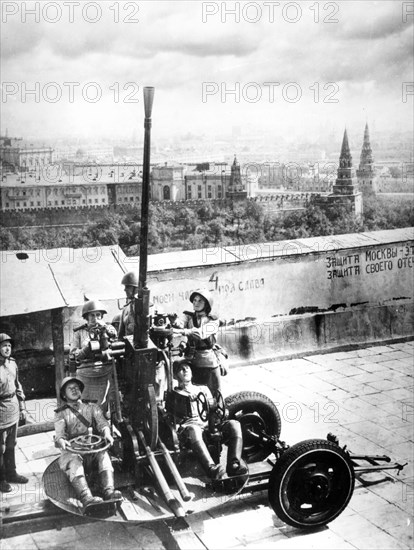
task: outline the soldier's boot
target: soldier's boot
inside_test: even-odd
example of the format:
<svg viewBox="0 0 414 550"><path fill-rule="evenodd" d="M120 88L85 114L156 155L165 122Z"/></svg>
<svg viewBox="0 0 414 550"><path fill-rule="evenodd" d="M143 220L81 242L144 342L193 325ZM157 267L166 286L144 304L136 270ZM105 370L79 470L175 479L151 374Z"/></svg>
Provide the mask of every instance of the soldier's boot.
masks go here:
<svg viewBox="0 0 414 550"><path fill-rule="evenodd" d="M211 479L216 480L221 479L224 475L224 471L223 467L219 464L215 464L204 442L202 441L193 441L191 445L192 450L197 457L200 463L203 468L208 474Z"/></svg>
<svg viewBox="0 0 414 550"><path fill-rule="evenodd" d="M0 492L5 493L11 492L12 491L12 487L6 482L5 478L4 457L3 453L1 453L0 456Z"/></svg>
<svg viewBox="0 0 414 550"><path fill-rule="evenodd" d="M243 445L242 437L238 436L232 436L228 441L228 450L227 457L226 472L228 476L233 476L245 474L247 473L247 467L245 461L241 457Z"/></svg>
<svg viewBox="0 0 414 550"><path fill-rule="evenodd" d="M14 483L23 484L28 483L28 478L19 474L16 472L15 453L15 448L6 448L4 455L4 461L5 479L7 482Z"/></svg>
<svg viewBox="0 0 414 550"><path fill-rule="evenodd" d="M114 489L114 475L113 471L105 470L99 473L101 487L103 492L103 496L104 500L121 499L122 495L120 491Z"/></svg>
<svg viewBox="0 0 414 550"><path fill-rule="evenodd" d="M75 491L77 497L81 502L84 507L85 507L91 504L98 504L103 502L102 498L95 496L93 496L90 490L86 480L85 476L81 475L83 476L78 476L73 479L71 483Z"/></svg>

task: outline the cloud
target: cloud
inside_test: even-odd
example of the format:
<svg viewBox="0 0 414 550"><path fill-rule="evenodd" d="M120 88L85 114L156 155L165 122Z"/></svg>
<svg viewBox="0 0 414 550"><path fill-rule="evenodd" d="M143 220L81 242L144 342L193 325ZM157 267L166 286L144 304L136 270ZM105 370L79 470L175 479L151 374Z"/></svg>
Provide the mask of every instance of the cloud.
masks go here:
<svg viewBox="0 0 414 550"><path fill-rule="evenodd" d="M64 19L54 24L42 20L36 23L31 18L24 24L19 17L10 18L2 33L2 80L21 83L74 82L80 82L80 88L89 82L96 82L102 87L104 98L100 105L90 105L79 95L73 105L63 100L58 105L21 103L18 94L2 105L6 118L23 124L28 117L33 119L32 125L40 130L54 125L57 120L69 128L79 125L109 129L112 124L121 129L131 124L131 114L141 105L114 103L116 84L122 101L131 90L129 83L136 83L142 95L142 86L150 84L157 87L157 109L171 129L180 125L210 125L214 119L240 125L249 119L271 124L272 115L285 125L311 124L312 117L336 117L342 120L371 102L383 118L396 114L379 106L401 102L401 81L412 81L412 21L402 22L401 2L368 2L319 3L319 20L315 21L314 3L301 3L301 18L295 24L283 19L283 3L276 9L274 21L264 16L256 23L227 21L223 24L219 14L206 23L202 22L200 2L156 2L122 3L102 2L102 17L94 24L78 18L73 24ZM239 102L222 104L219 93L209 105L202 102L201 91L203 81L221 84L279 82L279 104ZM304 108L305 102L313 99L311 88L316 81L322 87L332 81L340 87L341 103L328 106L322 114L321 105ZM280 89L291 81L300 84L304 92L302 101L296 104L280 103ZM338 5L337 23L324 22L330 13L327 6ZM128 5L139 6L136 23L127 24L124 19L132 13ZM118 6L118 24L114 20L115 12L110 6ZM186 111L187 119L180 114Z"/></svg>

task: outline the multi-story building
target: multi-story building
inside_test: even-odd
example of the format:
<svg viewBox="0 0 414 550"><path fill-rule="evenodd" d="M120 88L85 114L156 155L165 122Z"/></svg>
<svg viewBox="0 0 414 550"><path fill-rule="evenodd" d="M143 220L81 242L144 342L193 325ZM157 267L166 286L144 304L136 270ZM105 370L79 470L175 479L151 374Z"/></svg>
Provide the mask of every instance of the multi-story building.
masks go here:
<svg viewBox="0 0 414 550"><path fill-rule="evenodd" d="M188 170L185 176L185 193L183 198L187 200L224 199L226 196L226 190L228 189L230 180L230 174L227 163L207 163L197 165L192 169Z"/></svg>
<svg viewBox="0 0 414 550"><path fill-rule="evenodd" d="M108 167L104 170L98 166L85 166L69 173L60 170L53 171L48 174L46 170L21 174L7 173L3 174L0 186L0 210L5 211L15 211L36 210L48 208L71 208L125 205L131 205L141 201L142 175L134 167L119 172L119 166Z"/></svg>
<svg viewBox="0 0 414 550"><path fill-rule="evenodd" d="M166 163L161 166L153 166L151 174L152 181L151 190L151 199L159 201L170 201L185 200L185 166L178 164L170 164Z"/></svg>
<svg viewBox="0 0 414 550"><path fill-rule="evenodd" d="M13 171L20 172L24 172L34 170L38 167L45 166L53 162L53 148L43 146L39 147L23 142L21 139L5 137L1 138L0 153L0 158L2 165Z"/></svg>

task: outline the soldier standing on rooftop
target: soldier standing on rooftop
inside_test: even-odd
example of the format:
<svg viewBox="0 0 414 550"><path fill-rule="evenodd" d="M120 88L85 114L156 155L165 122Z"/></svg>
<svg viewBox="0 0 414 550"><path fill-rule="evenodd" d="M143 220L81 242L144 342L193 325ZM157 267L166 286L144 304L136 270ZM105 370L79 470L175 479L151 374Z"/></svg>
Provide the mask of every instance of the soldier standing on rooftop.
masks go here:
<svg viewBox="0 0 414 550"><path fill-rule="evenodd" d="M17 430L19 419L24 421L26 417L25 400L25 396L21 385L18 379L18 371L16 361L11 357L12 343L12 339L6 333L1 333L0 336L0 492L11 492L12 488L9 483L18 483L23 484L28 482L27 478L21 475L16 472L15 454L15 448L17 437Z"/></svg>
<svg viewBox="0 0 414 550"><path fill-rule="evenodd" d="M119 328L119 333L118 335L120 340L126 336L133 336L135 323L135 307L134 300L137 295L138 289L138 278L134 272L127 272L123 277L121 283L124 287L124 290L126 295L127 303L122 310Z"/></svg>
<svg viewBox="0 0 414 550"><path fill-rule="evenodd" d="M213 301L210 291L202 289L192 292L190 296L190 301L193 305L194 311L184 311L182 316L178 318L174 321L174 333L186 337L187 342L186 344L185 355L191 362L194 383L208 386L212 394L221 390L221 369L214 348L219 327L219 318L211 313Z"/></svg>

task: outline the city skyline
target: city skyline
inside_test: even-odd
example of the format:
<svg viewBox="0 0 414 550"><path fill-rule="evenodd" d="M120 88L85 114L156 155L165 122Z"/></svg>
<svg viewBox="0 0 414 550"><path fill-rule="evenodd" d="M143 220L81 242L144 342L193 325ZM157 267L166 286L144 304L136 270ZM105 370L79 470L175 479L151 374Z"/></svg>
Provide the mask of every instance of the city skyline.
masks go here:
<svg viewBox="0 0 414 550"><path fill-rule="evenodd" d="M42 139L46 135L53 139L77 137L84 139L123 138L141 134L143 114L142 88L149 84L156 87L153 117L153 135L162 138L188 133L214 135L240 127L267 135L284 136L290 141L304 137L314 141L328 128L338 128L338 140L344 126L360 134L366 121L381 132L411 131L413 103L412 44L413 2L407 2L188 2L66 2L59 8L55 2L2 2L2 134Z"/></svg>

